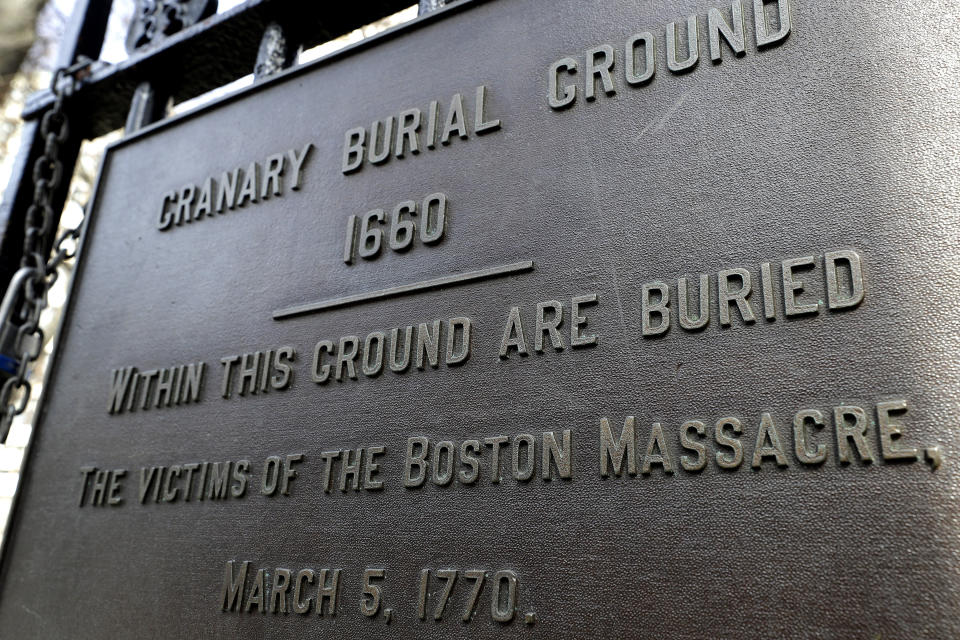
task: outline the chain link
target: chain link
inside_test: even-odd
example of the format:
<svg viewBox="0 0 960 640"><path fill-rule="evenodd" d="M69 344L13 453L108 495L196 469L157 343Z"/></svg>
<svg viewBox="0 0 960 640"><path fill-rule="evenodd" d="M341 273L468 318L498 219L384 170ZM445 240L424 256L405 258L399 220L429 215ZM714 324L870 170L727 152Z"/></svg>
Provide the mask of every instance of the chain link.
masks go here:
<svg viewBox="0 0 960 640"><path fill-rule="evenodd" d="M11 290L4 296L3 312L0 316L0 329L9 330L12 324L16 332L13 344L17 361L15 374L5 381L0 391L0 442L5 442L14 417L23 413L27 407L32 387L27 378L32 364L41 356L45 335L40 327L40 315L47 305L47 294L58 278L58 267L76 254L64 246L68 240L78 241L80 228L70 229L60 235L53 248L53 257L45 259L44 241L50 236L55 219L52 201L63 179L64 168L60 158L60 146L69 139L70 131L64 101L73 92L77 76L91 65L90 59L82 58L74 65L56 70L51 85L54 103L41 119L40 132L44 141L43 152L32 167L34 190L33 201L26 213L21 269L10 283ZM13 304L14 296L21 301L20 305Z"/></svg>

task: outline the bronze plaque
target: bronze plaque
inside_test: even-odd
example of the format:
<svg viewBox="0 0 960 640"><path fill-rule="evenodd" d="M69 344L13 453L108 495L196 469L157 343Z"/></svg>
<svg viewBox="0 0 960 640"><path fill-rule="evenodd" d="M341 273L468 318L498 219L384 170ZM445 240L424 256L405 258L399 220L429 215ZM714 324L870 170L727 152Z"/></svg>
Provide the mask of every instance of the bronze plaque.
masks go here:
<svg viewBox="0 0 960 640"><path fill-rule="evenodd" d="M956 3L825 0L706 0L615 2L498 0L450 8L125 139L107 153L3 561L0 630L9 638L509 637L513 638L956 637L960 634L958 277L960 9Z"/></svg>

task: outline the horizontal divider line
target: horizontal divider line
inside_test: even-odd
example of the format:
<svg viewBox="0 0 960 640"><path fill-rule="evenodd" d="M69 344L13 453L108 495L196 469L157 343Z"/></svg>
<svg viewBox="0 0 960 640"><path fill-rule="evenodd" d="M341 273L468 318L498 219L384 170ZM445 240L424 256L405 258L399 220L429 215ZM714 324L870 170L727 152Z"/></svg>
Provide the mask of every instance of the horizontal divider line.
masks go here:
<svg viewBox="0 0 960 640"><path fill-rule="evenodd" d="M533 270L534 265L533 261L523 261L515 263L430 279L415 283L397 286L369 292L315 302L277 310L273 312L273 320L282 320L292 317L365 302L397 296L413 292L426 290L449 285L457 285L469 282Z"/></svg>

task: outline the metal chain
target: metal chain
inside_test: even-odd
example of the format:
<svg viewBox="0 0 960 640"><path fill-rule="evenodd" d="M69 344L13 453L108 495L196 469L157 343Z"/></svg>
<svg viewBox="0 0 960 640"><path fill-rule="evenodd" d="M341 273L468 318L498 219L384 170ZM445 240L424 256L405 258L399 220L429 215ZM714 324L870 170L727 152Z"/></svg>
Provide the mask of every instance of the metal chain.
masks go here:
<svg viewBox="0 0 960 640"><path fill-rule="evenodd" d="M47 293L58 278L58 267L75 255L64 244L69 240L78 241L81 227L65 231L56 241L51 259L45 259L44 242L50 235L56 217L53 210L52 200L63 179L64 167L59 157L60 147L69 139L69 123L64 107L65 100L73 91L77 75L92 63L88 58L82 58L72 66L58 69L54 75L50 88L55 98L52 106L42 117L40 128L44 141L43 152L33 165L32 177L34 186L33 201L26 213L24 240L21 267L11 281L0 308L0 328L10 327L16 313L19 321L13 345L17 359L15 374L5 382L0 391L0 442L5 442L14 417L26 411L31 391L31 385L27 378L31 366L41 355L45 336L40 326L40 316L47 303Z"/></svg>

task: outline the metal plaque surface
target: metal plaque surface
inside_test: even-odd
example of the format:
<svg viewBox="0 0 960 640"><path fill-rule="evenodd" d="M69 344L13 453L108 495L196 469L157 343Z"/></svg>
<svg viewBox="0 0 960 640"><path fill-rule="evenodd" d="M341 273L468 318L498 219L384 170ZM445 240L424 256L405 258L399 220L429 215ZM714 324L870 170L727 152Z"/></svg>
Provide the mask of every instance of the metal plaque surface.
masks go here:
<svg viewBox="0 0 960 640"><path fill-rule="evenodd" d="M498 0L451 8L124 140L108 151L4 556L0 592L0 636L14 638L350 637L669 638L771 637L906 638L960 636L958 229L960 177L960 8L957 3L826 0L705 0L614 2Z"/></svg>

